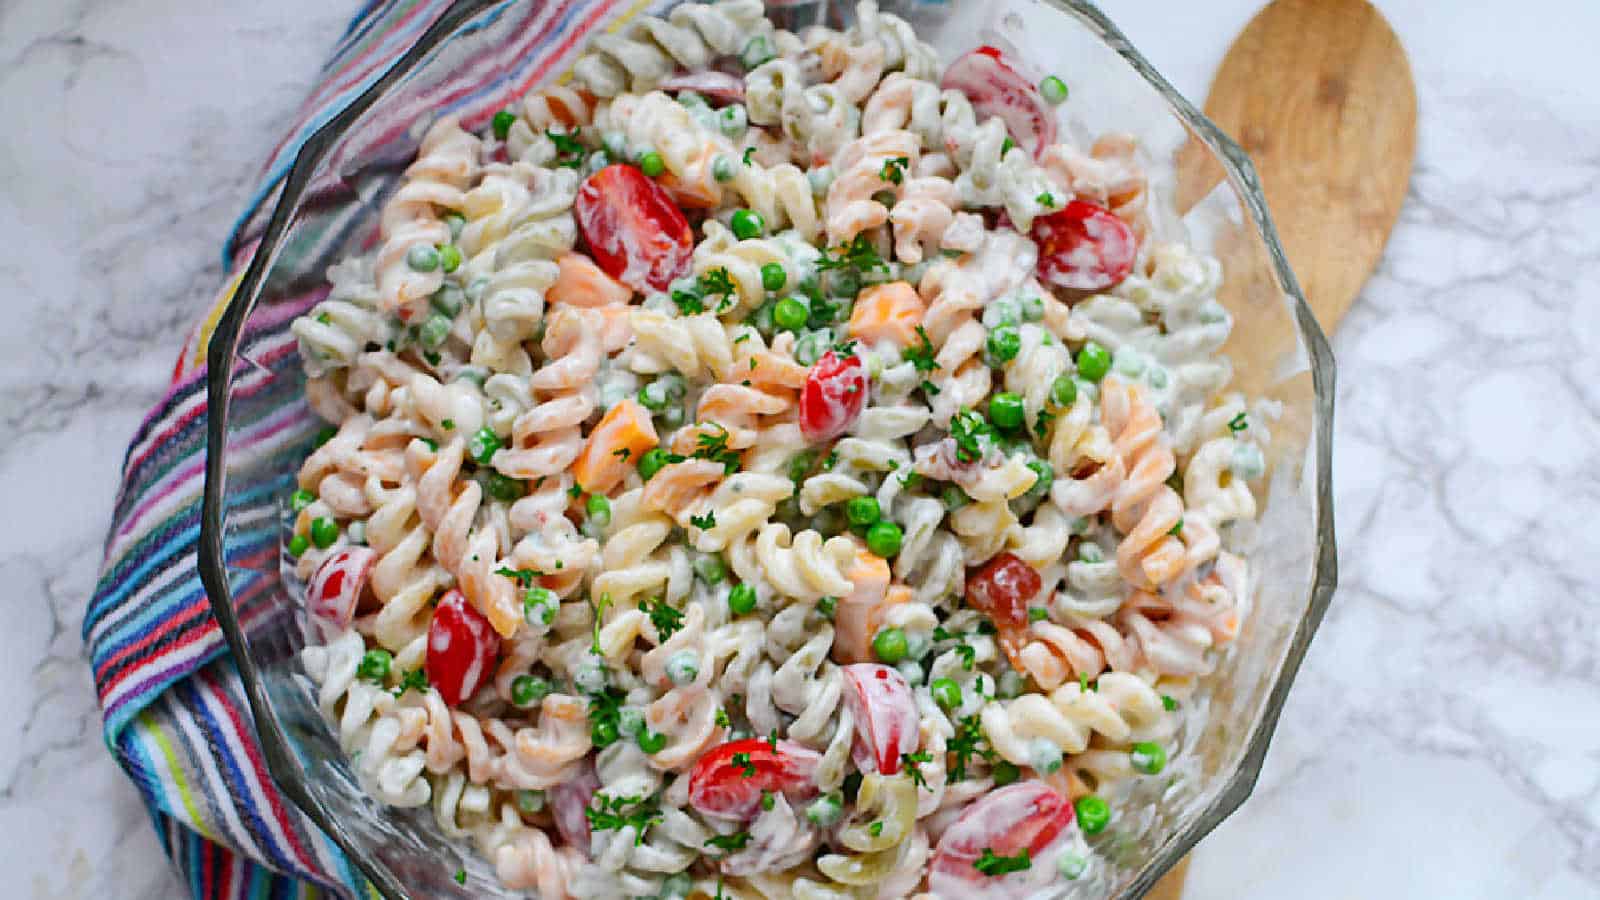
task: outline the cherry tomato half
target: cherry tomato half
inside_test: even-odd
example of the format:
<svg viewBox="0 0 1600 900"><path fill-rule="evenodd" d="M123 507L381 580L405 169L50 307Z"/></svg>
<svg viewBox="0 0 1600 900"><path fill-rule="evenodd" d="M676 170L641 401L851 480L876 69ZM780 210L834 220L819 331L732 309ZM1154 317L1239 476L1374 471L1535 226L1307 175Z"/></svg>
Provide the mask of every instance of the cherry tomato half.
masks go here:
<svg viewBox="0 0 1600 900"><path fill-rule="evenodd" d="M311 615L341 626L348 626L352 620L372 569L378 558L377 552L366 546L347 546L329 556L320 566L313 577L308 590L308 601Z"/></svg>
<svg viewBox="0 0 1600 900"><path fill-rule="evenodd" d="M998 856L1014 856L1024 848L1036 858L1072 824L1074 813L1072 804L1066 797L1039 781L1024 781L998 789L969 805L942 835L929 866L929 886L937 897L971 896L975 887L983 897L1005 895L1002 879L986 875L975 868L974 863L986 849Z"/></svg>
<svg viewBox="0 0 1600 900"><path fill-rule="evenodd" d="M875 762L877 771L891 776L902 768L902 755L914 752L919 742L919 717L911 688L901 673L887 665L873 663L857 663L841 667L848 689L843 697L856 723L856 742L853 752L859 768L868 769L864 764L868 758Z"/></svg>
<svg viewBox="0 0 1600 900"><path fill-rule="evenodd" d="M1042 579L1037 570L1011 552L1005 552L996 556L973 573L969 574L966 583L966 596L969 605L989 617L1000 631L1026 628L1028 624L1028 601L1038 594L1042 586Z"/></svg>
<svg viewBox="0 0 1600 900"><path fill-rule="evenodd" d="M459 590L451 590L437 603L428 631L426 670L430 682L449 706L455 706L472 696L493 673L501 640L486 618L465 597Z"/></svg>
<svg viewBox="0 0 1600 900"><path fill-rule="evenodd" d="M666 191L634 166L620 163L607 166L586 179L578 191L573 208L577 222L595 262L609 275L639 292L667 290L669 284L689 270L693 246L693 233L684 216Z"/></svg>
<svg viewBox="0 0 1600 900"><path fill-rule="evenodd" d="M549 798L552 815L558 832L566 843L586 855L590 853L591 830L586 811L590 806L594 795L601 785L592 764L586 763L581 773L570 780L560 783L549 790Z"/></svg>
<svg viewBox="0 0 1600 900"><path fill-rule="evenodd" d="M725 743L714 748L697 761L690 774L689 803L704 814L732 820L744 820L753 817L758 809L763 791L782 792L793 802L808 799L817 793L813 777L821 758L818 753L802 745L786 740L777 741L776 749L768 739L752 738Z"/></svg>
<svg viewBox="0 0 1600 900"><path fill-rule="evenodd" d="M1041 280L1068 289L1086 291L1102 290L1118 284L1131 272L1138 247L1138 239L1130 227L1112 212L1095 204L1073 199L1060 211L1035 219L1030 236L1039 246L1037 269Z"/></svg>
<svg viewBox="0 0 1600 900"><path fill-rule="evenodd" d="M996 48L984 45L960 57L949 66L941 82L941 89L960 91L968 97L980 124L992 117L1000 117L1018 146L1034 157L1056 140L1057 127L1054 109L1045 101L1033 81L1024 74Z"/></svg>
<svg viewBox="0 0 1600 900"><path fill-rule="evenodd" d="M802 390L799 402L799 425L806 440L814 443L832 440L845 432L863 412L868 392L867 369L858 355L841 356L830 349L812 366Z"/></svg>

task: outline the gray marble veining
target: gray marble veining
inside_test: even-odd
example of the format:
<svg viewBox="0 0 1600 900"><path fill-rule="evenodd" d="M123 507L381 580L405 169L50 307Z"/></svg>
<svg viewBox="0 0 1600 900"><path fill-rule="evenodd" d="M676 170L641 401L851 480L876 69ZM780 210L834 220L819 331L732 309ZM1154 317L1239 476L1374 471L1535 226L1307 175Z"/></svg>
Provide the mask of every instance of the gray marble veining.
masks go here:
<svg viewBox="0 0 1600 900"><path fill-rule="evenodd" d="M1342 585L1293 693L1255 796L1197 851L1190 898L1498 897L1600 897L1600 527L1600 289L1600 95L1587 39L1600 32L1600 8L1588 0L1537 0L1518 4L1379 2L1412 54L1421 100L1420 155L1410 197L1385 262L1333 341L1340 366L1335 468ZM0 0L0 247L0 417L11 439L0 445L0 581L13 593L0 650L0 835L0 866L25 897L181 897L134 792L106 753L78 633L128 435L161 393L185 330L217 286L219 242L353 3L168 0ZM1197 98L1227 43L1255 10L1252 0L1192 4L1113 0L1104 7L1182 90Z"/></svg>

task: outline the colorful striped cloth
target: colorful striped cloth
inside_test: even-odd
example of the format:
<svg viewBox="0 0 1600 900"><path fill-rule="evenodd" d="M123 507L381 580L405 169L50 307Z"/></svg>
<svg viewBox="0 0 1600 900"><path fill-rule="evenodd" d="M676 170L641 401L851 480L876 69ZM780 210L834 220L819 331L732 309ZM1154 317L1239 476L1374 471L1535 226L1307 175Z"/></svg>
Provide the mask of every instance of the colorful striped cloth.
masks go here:
<svg viewBox="0 0 1600 900"><path fill-rule="evenodd" d="M375 893L340 850L286 799L272 782L254 735L239 678L209 608L196 568L205 445L205 350L211 331L248 264L285 175L304 140L379 77L450 5L449 0L368 0L339 39L319 83L266 163L259 187L224 244L225 286L184 345L166 395L137 430L127 453L100 576L82 627L104 713L107 746L142 792L163 845L196 898L363 896ZM662 0L505 0L491 14L513 17L506 46L486 48L429 94L430 112L454 112L467 127L480 127L509 101L565 72L586 36L666 4ZM281 328L275 336L283 351L267 365L294 364ZM260 540L276 554L276 532L265 532ZM249 586L241 586L236 601L248 606Z"/></svg>

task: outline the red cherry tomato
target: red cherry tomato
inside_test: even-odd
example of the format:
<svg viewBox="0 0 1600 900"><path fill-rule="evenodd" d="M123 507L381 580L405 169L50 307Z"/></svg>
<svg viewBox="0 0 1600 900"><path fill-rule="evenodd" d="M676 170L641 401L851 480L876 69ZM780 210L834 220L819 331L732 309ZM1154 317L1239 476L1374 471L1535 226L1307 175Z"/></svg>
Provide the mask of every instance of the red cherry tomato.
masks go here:
<svg viewBox="0 0 1600 900"><path fill-rule="evenodd" d="M1122 281L1132 269L1138 247L1138 239L1130 227L1109 210L1089 202L1073 199L1060 211L1035 219L1030 236L1039 246L1037 269L1041 280L1067 289L1087 291L1103 290Z"/></svg>
<svg viewBox="0 0 1600 900"><path fill-rule="evenodd" d="M862 413L867 399L868 381L866 367L858 355L841 356L831 350L822 355L810 370L799 400L799 425L806 440L814 443L832 440L846 431Z"/></svg>
<svg viewBox="0 0 1600 900"><path fill-rule="evenodd" d="M1038 594L1042 586L1042 579L1037 570L1012 553L1005 551L968 576L966 583L966 597L970 606L988 616L1000 631L1024 629L1028 626L1028 601Z"/></svg>
<svg viewBox="0 0 1600 900"><path fill-rule="evenodd" d="M313 577L308 590L309 611L316 617L341 626L348 626L352 620L372 569L378 558L377 552L366 546L348 546L329 556L320 566Z"/></svg>
<svg viewBox="0 0 1600 900"><path fill-rule="evenodd" d="M573 779L561 783L550 789L549 796L551 810L557 830L567 845L575 848L585 855L589 855L591 835L590 825L586 812L601 784L591 764L586 764L581 773Z"/></svg>
<svg viewBox="0 0 1600 900"><path fill-rule="evenodd" d="M665 190L632 165L614 163L588 177L578 191L574 206L577 223L596 263L609 275L640 292L667 290L669 283L689 270L693 246L693 234L684 216Z"/></svg>
<svg viewBox="0 0 1600 900"><path fill-rule="evenodd" d="M745 82L740 78L720 71L708 70L691 73L681 73L668 77L657 86L660 90L668 92L691 91L701 94L713 101L720 101L722 105L745 102Z"/></svg>
<svg viewBox="0 0 1600 900"><path fill-rule="evenodd" d="M942 835L929 866L929 886L937 897L972 896L973 889L979 889L983 897L1011 896L1015 882L1037 880L1037 876L1053 877L1053 868L1035 863L1024 875L995 877L979 872L973 865L986 849L998 856L1014 856L1025 848L1035 859L1073 824L1073 806L1067 798L1039 781L1024 781L995 790L966 808Z"/></svg>
<svg viewBox="0 0 1600 900"><path fill-rule="evenodd" d="M818 753L802 745L785 740L778 740L776 750L768 739L752 738L722 744L709 751L697 761L690 774L689 803L703 814L734 820L746 820L757 812L763 791L782 792L792 801L806 800L817 794L813 776L821 758Z"/></svg>
<svg viewBox="0 0 1600 900"><path fill-rule="evenodd" d="M471 696L492 675L499 650L500 639L484 615L470 604L460 590L451 590L438 602L429 626L426 663L427 678L448 705L456 706Z"/></svg>
<svg viewBox="0 0 1600 900"><path fill-rule="evenodd" d="M841 667L848 689L843 697L856 723L856 742L852 752L860 769L869 770L867 759L874 761L878 772L889 775L897 773L902 768L902 755L914 752L919 742L919 717L911 687L898 671L886 665L874 663L857 663Z"/></svg>
<svg viewBox="0 0 1600 900"><path fill-rule="evenodd" d="M949 66L941 82L941 88L960 91L968 97L980 124L992 117L1000 117L1014 141L1030 155L1037 156L1043 148L1056 141L1057 127L1054 110L1042 97L1033 80L1025 75L995 47L983 46L960 57Z"/></svg>

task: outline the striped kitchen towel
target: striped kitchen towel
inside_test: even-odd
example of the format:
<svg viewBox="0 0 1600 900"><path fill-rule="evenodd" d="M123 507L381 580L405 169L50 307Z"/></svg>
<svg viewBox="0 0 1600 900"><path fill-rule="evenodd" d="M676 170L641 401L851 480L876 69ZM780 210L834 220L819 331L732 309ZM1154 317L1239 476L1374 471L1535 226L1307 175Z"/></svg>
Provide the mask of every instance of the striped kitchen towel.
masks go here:
<svg viewBox="0 0 1600 900"><path fill-rule="evenodd" d="M105 550L104 566L82 626L104 715L106 743L143 794L162 844L196 898L364 897L373 891L341 851L281 794L267 772L236 671L209 608L196 568L205 448L205 351L214 325L235 289L269 217L280 185L303 141L372 83L450 6L449 0L368 0L338 41L316 87L265 165L258 187L223 247L226 276L221 292L184 344L167 394L139 427L128 450ZM481 127L499 109L529 89L562 76L586 36L650 11L664 0L505 0L487 15L517 17L495 33L510 35L505 45L480 52L431 92L432 112L457 114L468 128Z"/></svg>

